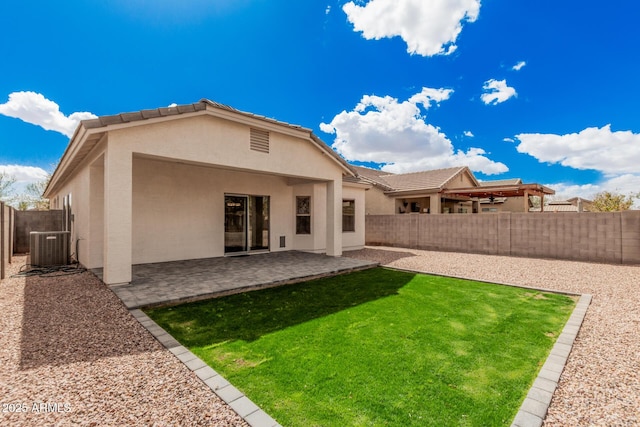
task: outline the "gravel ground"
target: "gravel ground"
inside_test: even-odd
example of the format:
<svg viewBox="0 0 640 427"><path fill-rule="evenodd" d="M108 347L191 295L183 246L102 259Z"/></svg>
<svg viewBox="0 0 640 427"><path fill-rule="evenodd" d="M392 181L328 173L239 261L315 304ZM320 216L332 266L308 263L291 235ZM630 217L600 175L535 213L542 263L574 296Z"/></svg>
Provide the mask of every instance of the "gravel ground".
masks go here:
<svg viewBox="0 0 640 427"><path fill-rule="evenodd" d="M22 426L63 425L182 425L247 426L240 418L143 328L137 323L111 291L90 273L53 278L7 278L0 283L0 425ZM640 426L640 267L410 250L391 248L367 248L360 251L346 252L346 256L376 261L386 265L420 271L505 283L592 294L593 299L547 415L544 426ZM9 276L25 263L25 257L14 257Z"/></svg>
<svg viewBox="0 0 640 427"><path fill-rule="evenodd" d="M53 278L8 278L0 281L0 426L84 425L89 426L119 425L190 426L248 426L245 422L179 361L159 344L128 312L117 297L91 273L85 273ZM25 257L14 257L8 276L15 274L26 261Z"/></svg>
<svg viewBox="0 0 640 427"><path fill-rule="evenodd" d="M496 282L591 294L593 298L546 417L544 426L640 426L640 266L626 266L577 262L424 251L381 247L369 247L359 251L345 252L345 256L375 261L384 265L438 274L449 275Z"/></svg>

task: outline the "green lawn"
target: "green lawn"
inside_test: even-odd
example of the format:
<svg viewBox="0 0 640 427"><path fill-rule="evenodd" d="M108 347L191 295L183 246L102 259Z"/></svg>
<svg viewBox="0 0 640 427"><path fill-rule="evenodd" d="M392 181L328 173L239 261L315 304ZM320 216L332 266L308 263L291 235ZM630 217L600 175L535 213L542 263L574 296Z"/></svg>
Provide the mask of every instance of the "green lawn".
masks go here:
<svg viewBox="0 0 640 427"><path fill-rule="evenodd" d="M167 308L147 310L148 315L284 426L490 426L509 425L575 305L570 297L484 283L377 268L360 272Z"/></svg>

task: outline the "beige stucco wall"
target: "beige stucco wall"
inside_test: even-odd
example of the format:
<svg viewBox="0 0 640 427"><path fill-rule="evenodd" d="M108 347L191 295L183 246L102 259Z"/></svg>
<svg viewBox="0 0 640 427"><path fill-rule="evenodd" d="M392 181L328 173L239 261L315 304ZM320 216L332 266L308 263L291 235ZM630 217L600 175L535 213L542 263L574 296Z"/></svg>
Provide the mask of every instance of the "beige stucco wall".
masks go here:
<svg viewBox="0 0 640 427"><path fill-rule="evenodd" d="M481 213L483 208L497 209L493 213L498 212L528 212L529 209L525 210L524 197L511 197L506 199L504 203L491 204L489 203L482 203L480 206ZM484 213L492 213L485 211Z"/></svg>
<svg viewBox="0 0 640 427"><path fill-rule="evenodd" d="M371 187L365 194L365 215L372 215L377 214L384 215L388 215L396 213L395 205L395 201L393 198L386 196L382 190L377 187Z"/></svg>
<svg viewBox="0 0 640 427"><path fill-rule="evenodd" d="M295 177L313 178L322 180L331 179L341 180L341 170L333 159L309 142L293 135L275 132L267 123L256 121L254 127L270 131L270 153L264 153L251 150L249 145L250 125L228 121L218 117L200 115L193 117L111 131L109 140L123 149L135 153L202 164L279 174Z"/></svg>
<svg viewBox="0 0 640 427"><path fill-rule="evenodd" d="M133 180L133 264L224 256L224 194L270 196L270 251L276 251L295 249L292 231L293 218L291 209L294 187L288 185L284 177L226 170L218 168L200 167L138 157L134 157ZM287 247L279 248L279 236L285 236Z"/></svg>
<svg viewBox="0 0 640 427"><path fill-rule="evenodd" d="M103 204L95 205L96 200L100 202L104 199L104 158L105 140L91 152L71 177L51 198L57 200L57 209L62 209L64 197L71 195L71 209L73 216L73 220L71 224L71 253L80 263L88 268L97 268L103 265L103 252L102 248L104 232L103 219ZM91 165L96 165L98 173L96 171Z"/></svg>
<svg viewBox="0 0 640 427"><path fill-rule="evenodd" d="M476 184L469 175L468 173L464 172L457 176L447 183L446 188L451 189L460 188L475 187Z"/></svg>

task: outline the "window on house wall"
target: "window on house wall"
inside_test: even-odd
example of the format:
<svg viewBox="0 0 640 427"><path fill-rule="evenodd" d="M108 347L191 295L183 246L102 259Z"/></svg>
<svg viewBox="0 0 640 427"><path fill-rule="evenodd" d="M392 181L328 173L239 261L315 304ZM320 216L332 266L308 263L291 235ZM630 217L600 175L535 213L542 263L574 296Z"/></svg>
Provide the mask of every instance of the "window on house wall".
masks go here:
<svg viewBox="0 0 640 427"><path fill-rule="evenodd" d="M311 215L310 204L311 196L296 196L296 234L311 234Z"/></svg>
<svg viewBox="0 0 640 427"><path fill-rule="evenodd" d="M343 232L355 232L355 200L343 200L342 205L342 226Z"/></svg>

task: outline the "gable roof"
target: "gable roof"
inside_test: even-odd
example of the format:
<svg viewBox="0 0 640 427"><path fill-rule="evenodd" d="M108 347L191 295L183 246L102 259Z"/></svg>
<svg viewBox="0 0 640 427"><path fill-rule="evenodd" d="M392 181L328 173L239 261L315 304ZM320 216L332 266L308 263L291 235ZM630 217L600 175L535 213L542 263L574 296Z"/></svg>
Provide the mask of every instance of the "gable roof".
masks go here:
<svg viewBox="0 0 640 427"><path fill-rule="evenodd" d="M345 160L314 134L312 130L299 125L295 125L251 113L241 111L227 105L218 103L207 99L202 99L196 103L173 106L105 116L81 121L75 131L45 190L45 195L63 178L73 173L80 164L108 131L149 124L153 122L177 119L181 116L187 117L197 115L208 114L234 121L239 121L286 133L292 133L298 137L306 139L324 153L329 155L343 170L343 175L355 177L356 173L352 167Z"/></svg>
<svg viewBox="0 0 640 427"><path fill-rule="evenodd" d="M382 188L385 192L392 193L414 191L438 191L446 187L451 180L463 173L467 172L477 186L479 184L468 167L464 166L400 174L396 174L358 166L353 166L359 177L369 182Z"/></svg>

